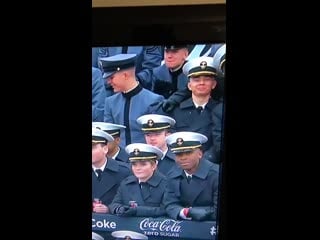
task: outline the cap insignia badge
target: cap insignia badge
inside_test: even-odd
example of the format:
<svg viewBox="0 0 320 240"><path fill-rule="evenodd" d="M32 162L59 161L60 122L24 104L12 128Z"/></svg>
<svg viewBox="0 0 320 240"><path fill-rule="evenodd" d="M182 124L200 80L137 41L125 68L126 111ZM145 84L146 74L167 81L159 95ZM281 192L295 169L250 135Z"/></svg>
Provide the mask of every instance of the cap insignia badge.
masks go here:
<svg viewBox="0 0 320 240"><path fill-rule="evenodd" d="M136 148L133 150L133 154L136 156L139 155L140 152L138 148Z"/></svg>
<svg viewBox="0 0 320 240"><path fill-rule="evenodd" d="M181 146L183 143L183 139L181 138L177 138L176 141L177 145Z"/></svg>
<svg viewBox="0 0 320 240"><path fill-rule="evenodd" d="M200 67L202 70L206 68L207 66L207 62L206 61L202 61L200 64Z"/></svg>
<svg viewBox="0 0 320 240"><path fill-rule="evenodd" d="M147 122L147 123L149 127L153 127L154 123L155 122L151 119L150 118Z"/></svg>

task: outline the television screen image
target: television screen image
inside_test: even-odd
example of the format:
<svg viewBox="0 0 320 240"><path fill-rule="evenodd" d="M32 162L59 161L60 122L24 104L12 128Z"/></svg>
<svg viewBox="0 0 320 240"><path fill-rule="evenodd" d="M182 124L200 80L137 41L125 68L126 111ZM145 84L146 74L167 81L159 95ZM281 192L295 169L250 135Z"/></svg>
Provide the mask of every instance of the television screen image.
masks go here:
<svg viewBox="0 0 320 240"><path fill-rule="evenodd" d="M180 34L177 25L184 29L176 19L171 23L159 21L158 25L136 20L131 24L121 20L113 25L110 21L114 14L109 12L107 19L102 21L101 12L96 15L100 22L93 21L92 66L92 231L104 239L181 239L185 240L214 239L218 240L220 223L223 212L221 208L222 196L222 181L224 174L224 148L223 137L224 129L225 93L224 89L226 56L226 45L224 31L220 31L221 22L211 28L212 34L208 36ZM197 29L210 31L210 20L195 18L188 23ZM108 39L105 32L101 33L107 25L108 31L113 32ZM113 29L126 28L125 33L120 33ZM141 30L152 29L148 33L144 31L140 36ZM118 8L119 13L129 11ZM150 15L153 10L148 11L144 8ZM154 31L155 26L160 32ZM123 39L128 34L129 38Z"/></svg>

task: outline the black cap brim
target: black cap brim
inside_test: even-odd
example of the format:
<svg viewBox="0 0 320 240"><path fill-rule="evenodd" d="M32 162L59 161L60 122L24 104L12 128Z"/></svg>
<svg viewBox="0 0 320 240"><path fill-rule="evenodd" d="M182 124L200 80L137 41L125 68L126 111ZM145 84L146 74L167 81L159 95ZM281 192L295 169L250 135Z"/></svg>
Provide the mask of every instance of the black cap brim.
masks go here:
<svg viewBox="0 0 320 240"><path fill-rule="evenodd" d="M113 71L111 72L104 72L103 75L104 80L105 79L110 77L117 71Z"/></svg>

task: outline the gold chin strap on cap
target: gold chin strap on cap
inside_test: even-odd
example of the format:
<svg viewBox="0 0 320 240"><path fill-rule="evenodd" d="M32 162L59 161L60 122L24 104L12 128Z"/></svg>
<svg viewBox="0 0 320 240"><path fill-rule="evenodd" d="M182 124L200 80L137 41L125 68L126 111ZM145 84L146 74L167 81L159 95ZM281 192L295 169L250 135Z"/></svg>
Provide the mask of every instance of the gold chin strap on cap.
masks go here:
<svg viewBox="0 0 320 240"><path fill-rule="evenodd" d="M107 141L103 140L92 140L92 143L105 143Z"/></svg>

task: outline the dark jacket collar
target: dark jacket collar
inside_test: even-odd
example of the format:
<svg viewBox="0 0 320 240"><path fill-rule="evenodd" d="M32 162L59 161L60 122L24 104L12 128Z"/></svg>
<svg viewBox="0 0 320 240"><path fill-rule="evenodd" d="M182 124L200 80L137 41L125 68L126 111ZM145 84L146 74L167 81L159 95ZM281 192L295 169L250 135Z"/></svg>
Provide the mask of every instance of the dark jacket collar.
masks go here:
<svg viewBox="0 0 320 240"><path fill-rule="evenodd" d="M181 109L188 108L194 108L195 106L193 102L191 97L186 100L182 102L181 101L180 107ZM205 108L209 108L207 109L212 110L217 102L218 101L216 101L211 98L210 98L208 102L205 106Z"/></svg>
<svg viewBox="0 0 320 240"><path fill-rule="evenodd" d="M119 170L119 166L117 162L117 161L114 160L110 158L108 158L107 163L105 169L112 170L110 171L118 172Z"/></svg>
<svg viewBox="0 0 320 240"><path fill-rule="evenodd" d="M123 97L128 98L130 98L136 95L143 89L141 85L139 83L136 88L135 88L129 92L125 93L122 93Z"/></svg>

